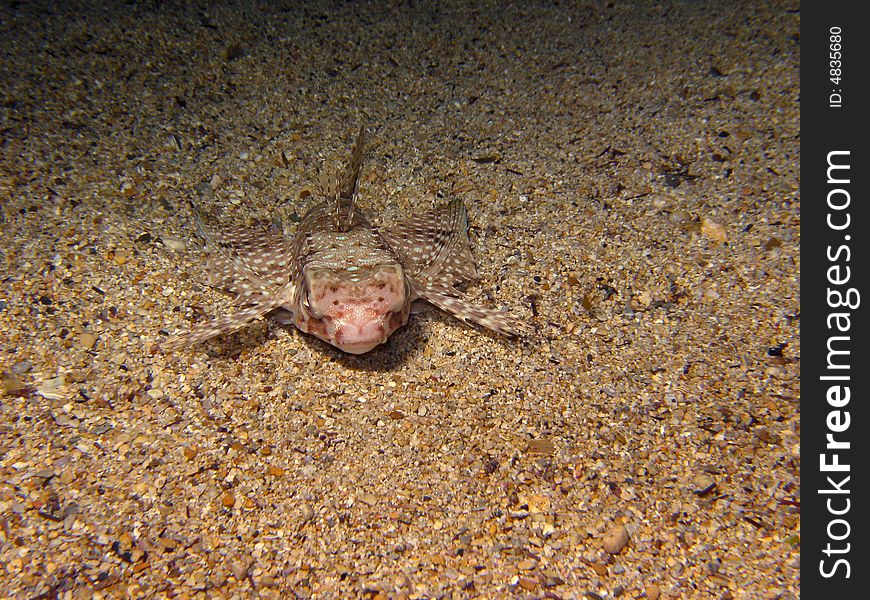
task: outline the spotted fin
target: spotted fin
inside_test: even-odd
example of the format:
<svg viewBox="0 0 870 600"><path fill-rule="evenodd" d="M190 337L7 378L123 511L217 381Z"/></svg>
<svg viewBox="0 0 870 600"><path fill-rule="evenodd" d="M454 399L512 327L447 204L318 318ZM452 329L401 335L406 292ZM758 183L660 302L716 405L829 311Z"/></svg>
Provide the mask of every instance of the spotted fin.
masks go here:
<svg viewBox="0 0 870 600"><path fill-rule="evenodd" d="M173 336L164 343L164 348L170 350L207 340L213 337L235 331L284 304L289 302L295 287L290 283L286 287L265 301L235 312L198 325L189 330Z"/></svg>
<svg viewBox="0 0 870 600"><path fill-rule="evenodd" d="M435 282L449 286L453 286L476 278L477 274L467 234L468 226L467 211L461 200L455 199L446 205L419 214L395 226L381 230L381 234L387 241L399 258L406 272L415 280Z"/></svg>
<svg viewBox="0 0 870 600"><path fill-rule="evenodd" d="M416 284L414 292L419 296L442 310L467 323L474 323L500 334L517 336L529 334L531 329L525 324L504 311L485 307L477 305L462 297L455 289L435 284L424 284Z"/></svg>
<svg viewBox="0 0 870 600"><path fill-rule="evenodd" d="M351 158L342 176L340 192L342 197L348 199L356 200L358 193L359 178L365 154L367 139L367 132L365 128L361 126L351 152Z"/></svg>
<svg viewBox="0 0 870 600"><path fill-rule="evenodd" d="M412 284L412 291L415 297L423 299L463 321L474 323L504 335L521 335L530 331L527 326L505 312L476 305L463 297L455 286L475 278L477 274L469 243L467 211L461 200L455 199L448 204L417 215L395 226L382 230L381 234L398 256Z"/></svg>
<svg viewBox="0 0 870 600"><path fill-rule="evenodd" d="M341 173L334 169L324 169L321 173L319 179L320 193L333 205L333 226L336 231L349 231L354 223L354 215L358 193L359 178L365 153L365 148L367 133L365 128L361 128L359 132L353 147L350 160Z"/></svg>
<svg viewBox="0 0 870 600"><path fill-rule="evenodd" d="M289 278L290 256L289 242L278 232L271 232L257 228L235 228L223 229L216 235L206 225L202 215L197 212L196 217L198 232L205 242L208 255L206 263L209 285L237 295L237 301L243 303L254 302L286 284Z"/></svg>

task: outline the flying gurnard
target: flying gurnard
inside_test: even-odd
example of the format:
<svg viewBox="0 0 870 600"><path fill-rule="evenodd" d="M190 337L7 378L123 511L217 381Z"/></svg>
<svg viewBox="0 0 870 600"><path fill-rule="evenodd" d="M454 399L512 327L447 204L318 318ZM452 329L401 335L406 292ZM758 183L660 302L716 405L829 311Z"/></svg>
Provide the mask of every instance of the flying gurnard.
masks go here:
<svg viewBox="0 0 870 600"><path fill-rule="evenodd" d="M376 229L357 205L360 177L366 141L366 130L361 128L345 170L323 170L316 191L321 196L300 221L291 239L281 233L255 229L211 230L197 212L198 233L206 241L208 284L236 295L239 310L193 327L168 339L165 345L169 349L203 341L238 329L265 315L315 336L347 353L362 354L385 342L391 334L407 322L413 301L425 300L457 318L505 335L520 335L528 328L505 311L480 306L467 300L455 286L477 277L469 243L467 210L461 200L455 199L441 206L415 215L396 225Z"/></svg>

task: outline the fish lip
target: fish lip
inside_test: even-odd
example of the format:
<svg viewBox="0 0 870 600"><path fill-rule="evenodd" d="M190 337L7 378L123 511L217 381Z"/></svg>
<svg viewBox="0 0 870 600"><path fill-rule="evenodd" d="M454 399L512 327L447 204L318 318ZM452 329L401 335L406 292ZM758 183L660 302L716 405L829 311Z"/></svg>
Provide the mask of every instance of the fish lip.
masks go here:
<svg viewBox="0 0 870 600"><path fill-rule="evenodd" d="M370 351L383 342L384 341L377 341L373 342L365 341L367 342L345 343L340 344L333 342L336 347L346 353L358 355L364 354Z"/></svg>
<svg viewBox="0 0 870 600"><path fill-rule="evenodd" d="M366 322L362 327L339 321L336 328L331 336L331 343L342 350L354 354L361 354L369 351L386 340L389 336L385 327L385 323L382 317Z"/></svg>

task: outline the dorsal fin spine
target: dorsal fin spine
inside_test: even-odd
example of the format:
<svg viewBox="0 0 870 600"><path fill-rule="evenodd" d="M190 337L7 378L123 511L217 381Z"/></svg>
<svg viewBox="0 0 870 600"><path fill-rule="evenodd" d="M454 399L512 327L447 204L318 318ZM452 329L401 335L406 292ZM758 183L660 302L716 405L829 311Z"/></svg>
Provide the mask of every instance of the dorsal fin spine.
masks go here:
<svg viewBox="0 0 870 600"><path fill-rule="evenodd" d="M339 230L343 231L347 231L352 227L354 216L355 206L358 195L359 183L359 178L365 153L365 149L367 138L367 132L365 127L361 127L352 149L350 160L346 166L340 185L339 200L344 199L349 201L347 221L343 226L339 226Z"/></svg>

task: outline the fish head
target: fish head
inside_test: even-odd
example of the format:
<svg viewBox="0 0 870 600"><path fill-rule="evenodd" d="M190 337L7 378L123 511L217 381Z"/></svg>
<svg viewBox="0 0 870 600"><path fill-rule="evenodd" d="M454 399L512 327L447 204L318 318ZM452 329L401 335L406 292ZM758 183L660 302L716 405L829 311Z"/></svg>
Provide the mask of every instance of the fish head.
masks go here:
<svg viewBox="0 0 870 600"><path fill-rule="evenodd" d="M386 341L391 334L407 322L411 303L410 286L402 268L397 262L366 267L351 267L341 270L314 268L306 270L294 314L295 325L301 330L316 336L345 352L353 354L363 354Z"/></svg>

